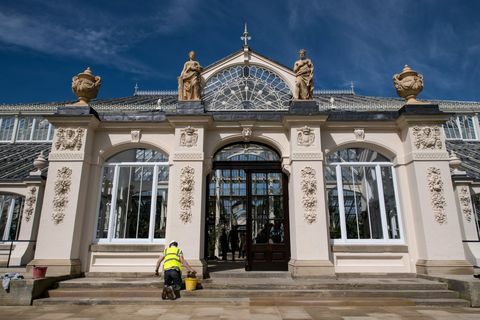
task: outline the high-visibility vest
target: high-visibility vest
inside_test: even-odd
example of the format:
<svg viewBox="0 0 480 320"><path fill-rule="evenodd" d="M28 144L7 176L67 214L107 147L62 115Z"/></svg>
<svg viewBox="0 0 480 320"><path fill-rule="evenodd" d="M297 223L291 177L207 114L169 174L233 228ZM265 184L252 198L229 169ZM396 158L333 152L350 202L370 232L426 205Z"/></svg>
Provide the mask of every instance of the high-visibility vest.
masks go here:
<svg viewBox="0 0 480 320"><path fill-rule="evenodd" d="M164 270L175 269L182 271L182 264L180 258L182 254L182 252L179 248L175 247L170 247L164 250L164 261L163 268Z"/></svg>

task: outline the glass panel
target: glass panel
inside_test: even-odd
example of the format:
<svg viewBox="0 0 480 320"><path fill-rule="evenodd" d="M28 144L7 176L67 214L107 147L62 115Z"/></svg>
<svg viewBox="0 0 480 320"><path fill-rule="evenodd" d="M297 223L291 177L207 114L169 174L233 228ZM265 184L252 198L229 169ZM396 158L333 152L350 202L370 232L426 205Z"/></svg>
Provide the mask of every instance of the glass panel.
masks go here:
<svg viewBox="0 0 480 320"><path fill-rule="evenodd" d="M384 156L375 151L369 149L353 148L345 149L336 151L328 155L327 159L328 163L347 162L389 162L389 160Z"/></svg>
<svg viewBox="0 0 480 320"><path fill-rule="evenodd" d="M269 148L265 146L257 144L251 143L241 143L229 146L228 146L216 153L214 157L214 161L278 161L281 159L276 152Z"/></svg>
<svg viewBox="0 0 480 320"><path fill-rule="evenodd" d="M0 195L0 240L17 240L19 234L24 202L24 197L19 195L9 194Z"/></svg>
<svg viewBox="0 0 480 320"><path fill-rule="evenodd" d="M271 220L270 223L271 227L270 234L270 243L277 244L281 244L285 242L285 232L284 227L283 220Z"/></svg>
<svg viewBox="0 0 480 320"><path fill-rule="evenodd" d="M18 240L18 239L22 217L23 208L24 202L24 197L20 196L14 196L14 208L12 214L12 218L10 226L10 231L7 240Z"/></svg>
<svg viewBox="0 0 480 320"><path fill-rule="evenodd" d="M383 238L380 210L378 195L375 167L357 166L341 166L342 176L346 225L347 227L347 239L379 239Z"/></svg>
<svg viewBox="0 0 480 320"><path fill-rule="evenodd" d="M129 166L125 167L120 167L118 180L115 229L114 238L148 238L151 206L151 202L153 175L153 166Z"/></svg>
<svg viewBox="0 0 480 320"><path fill-rule="evenodd" d="M36 125L34 129L32 140L48 140L48 136L49 122L45 119L37 118L36 121Z"/></svg>
<svg viewBox="0 0 480 320"><path fill-rule="evenodd" d="M17 140L24 140L22 141L30 140L33 124L33 117L21 117L23 118L19 118L17 136Z"/></svg>
<svg viewBox="0 0 480 320"><path fill-rule="evenodd" d="M452 117L451 119L444 124L444 130L446 138L447 139L461 139L461 135L456 121L456 117Z"/></svg>
<svg viewBox="0 0 480 320"><path fill-rule="evenodd" d="M113 183L114 171L114 167L104 167L102 179L101 193L99 213L98 217L97 226L97 238L108 238L109 217L112 198Z"/></svg>
<svg viewBox="0 0 480 320"><path fill-rule="evenodd" d="M469 115L461 115L463 116L458 116L461 128L462 134L463 139L477 139L475 132L474 125L473 117Z"/></svg>
<svg viewBox="0 0 480 320"><path fill-rule="evenodd" d="M168 156L158 151L150 149L130 149L125 151L118 153L107 160L107 163L136 162L168 162Z"/></svg>
<svg viewBox="0 0 480 320"><path fill-rule="evenodd" d="M477 193L477 194L472 195L473 205L475 214L474 215L477 226L478 239L480 239L480 194Z"/></svg>
<svg viewBox="0 0 480 320"><path fill-rule="evenodd" d="M325 181L327 197L327 201L329 213L329 218L330 238L334 239L341 238L341 228L340 219L338 194L336 176L336 168L333 166L327 166L325 169Z"/></svg>
<svg viewBox="0 0 480 320"><path fill-rule="evenodd" d="M155 223L155 227L154 238L165 238L166 223L167 201L167 196L168 190L164 187L159 187L157 190L157 199L156 208Z"/></svg>
<svg viewBox="0 0 480 320"><path fill-rule="evenodd" d="M381 167L381 172L383 185L383 189L387 222L388 235L389 239L400 239L400 228L398 219L398 215L395 196L393 179L392 174L392 167Z"/></svg>
<svg viewBox="0 0 480 320"><path fill-rule="evenodd" d="M15 121L15 117L11 116L7 117L1 117L0 120L0 141L9 141L12 139L14 126Z"/></svg>
<svg viewBox="0 0 480 320"><path fill-rule="evenodd" d="M5 240L3 239L5 231L5 230L7 226L7 222L8 218L9 208L11 204L11 196L9 195L0 195L0 240Z"/></svg>

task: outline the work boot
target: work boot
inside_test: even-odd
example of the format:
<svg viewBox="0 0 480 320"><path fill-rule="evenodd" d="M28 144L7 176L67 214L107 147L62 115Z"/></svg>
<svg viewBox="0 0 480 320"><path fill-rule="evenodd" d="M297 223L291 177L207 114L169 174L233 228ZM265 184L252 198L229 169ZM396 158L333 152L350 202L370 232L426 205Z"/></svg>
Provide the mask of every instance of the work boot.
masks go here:
<svg viewBox="0 0 480 320"><path fill-rule="evenodd" d="M163 288L161 298L162 296L162 300L166 300L167 298L167 286L164 286Z"/></svg>
<svg viewBox="0 0 480 320"><path fill-rule="evenodd" d="M173 288L171 286L167 286L166 289L166 294L167 298L171 300L175 300L175 294Z"/></svg>

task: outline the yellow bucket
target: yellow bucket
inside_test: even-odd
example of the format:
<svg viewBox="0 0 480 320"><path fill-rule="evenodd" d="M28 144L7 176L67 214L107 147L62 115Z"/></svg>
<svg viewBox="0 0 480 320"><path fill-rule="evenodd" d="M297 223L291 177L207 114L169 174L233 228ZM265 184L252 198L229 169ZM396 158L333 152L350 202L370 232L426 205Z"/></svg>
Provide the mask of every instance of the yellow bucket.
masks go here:
<svg viewBox="0 0 480 320"><path fill-rule="evenodd" d="M196 290L197 284L197 278L185 278L185 287L187 291L192 291Z"/></svg>

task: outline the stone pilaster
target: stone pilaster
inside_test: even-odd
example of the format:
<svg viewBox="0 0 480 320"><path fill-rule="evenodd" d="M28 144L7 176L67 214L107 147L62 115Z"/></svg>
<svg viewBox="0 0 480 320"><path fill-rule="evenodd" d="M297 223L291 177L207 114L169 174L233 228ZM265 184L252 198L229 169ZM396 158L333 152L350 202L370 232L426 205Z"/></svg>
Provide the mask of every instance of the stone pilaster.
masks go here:
<svg viewBox="0 0 480 320"><path fill-rule="evenodd" d="M440 112L437 105L408 105L402 108L398 122L404 144L405 159L397 159L397 165L404 167L405 176L399 179L405 179L403 192L410 192L411 203L404 210L412 214L414 222L414 236L416 240L417 272L424 274L467 274L473 271L471 264L467 262L463 248L454 190L450 176L449 156L445 146L444 137L441 133L441 125L448 119L449 115Z"/></svg>
<svg viewBox="0 0 480 320"><path fill-rule="evenodd" d="M29 267L36 265L48 266L47 275L79 274L82 270L82 263L80 259L80 246L82 235L82 229L89 186L90 156L96 127L99 121L90 107L71 106L62 108L54 115L47 118L55 127L54 137L51 152L49 156L49 168L46 184L38 237L34 260L29 263Z"/></svg>
<svg viewBox="0 0 480 320"><path fill-rule="evenodd" d="M334 271L329 242L328 219L326 209L323 170L323 154L321 150L321 136L320 124L326 119L322 116L312 117L307 121L299 117L292 116L285 119L285 124L289 127L290 139L290 152L289 203L289 214L291 242L291 259L289 263L289 270L293 276L334 276Z"/></svg>
<svg viewBox="0 0 480 320"><path fill-rule="evenodd" d="M177 241L184 254L185 259L197 272L200 277L206 273L206 263L203 258L204 247L205 217L205 198L206 168L203 149L204 145L205 125L209 122L208 118L201 118L180 117L169 119L175 127L175 151L171 156L171 165L170 170L166 233L166 246L173 240Z"/></svg>

